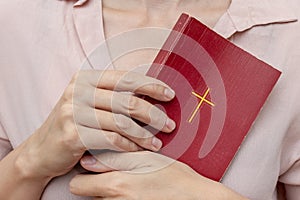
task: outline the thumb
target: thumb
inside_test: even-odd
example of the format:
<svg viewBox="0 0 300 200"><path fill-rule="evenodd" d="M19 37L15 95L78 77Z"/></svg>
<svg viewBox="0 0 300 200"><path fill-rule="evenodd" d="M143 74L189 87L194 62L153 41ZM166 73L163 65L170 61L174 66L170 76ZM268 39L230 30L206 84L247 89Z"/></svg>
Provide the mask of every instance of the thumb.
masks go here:
<svg viewBox="0 0 300 200"><path fill-rule="evenodd" d="M105 172L114 171L113 168L111 168L106 165L105 165L98 161L98 159L93 155L86 155L81 158L80 163L82 167L89 171L96 172L100 172L98 173Z"/></svg>
<svg viewBox="0 0 300 200"><path fill-rule="evenodd" d="M122 171L130 171L144 166L146 162L145 158L141 156L141 154L142 153L135 152L129 153L113 152L109 151L111 152L107 152L95 155L86 155L80 160L81 166L90 171L97 172ZM146 151L142 154L147 154Z"/></svg>
<svg viewBox="0 0 300 200"><path fill-rule="evenodd" d="M138 152L109 152L103 153L96 155L87 155L82 158L80 162L83 168L90 171L103 173L102 172L118 171L137 172L137 173L155 171L163 168L169 165L175 161L160 154L155 153L147 151L140 151Z"/></svg>

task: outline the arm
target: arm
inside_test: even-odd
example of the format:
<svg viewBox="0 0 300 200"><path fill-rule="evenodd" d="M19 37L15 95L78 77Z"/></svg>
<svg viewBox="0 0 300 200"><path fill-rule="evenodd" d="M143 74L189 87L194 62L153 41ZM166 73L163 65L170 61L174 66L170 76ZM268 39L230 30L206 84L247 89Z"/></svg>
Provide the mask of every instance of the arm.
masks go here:
<svg viewBox="0 0 300 200"><path fill-rule="evenodd" d="M25 165L21 165L17 166L16 163L21 163L18 161L18 152L22 152L21 147L18 147L16 150L12 151L12 147L9 141L4 129L0 123L0 168L1 173L0 184L2 186L0 189L0 199L30 199L35 200L33 199L38 199L42 192L44 187L47 183L47 179L43 180L39 180L35 179L30 180L26 178L24 169L26 168ZM32 191L26 193L22 191Z"/></svg>
<svg viewBox="0 0 300 200"><path fill-rule="evenodd" d="M22 144L0 161L0 170L5 173L1 176L0 183L0 199L22 199L26 200L39 199L43 191L47 184L52 178L66 174L77 164L87 149L108 149L120 151L138 151L141 147L155 151L161 148L161 142L149 132L144 129L135 122L132 118L148 124L152 122L151 126L161 129L165 132L170 132L175 128L175 124L160 110L144 100L124 93L126 91L147 95L158 100L167 101L171 100L174 96L170 88L162 82L149 77L134 73L115 71L98 71L92 70L88 71L82 71L76 74L44 124ZM171 96L166 92L171 91Z"/></svg>
<svg viewBox="0 0 300 200"><path fill-rule="evenodd" d="M31 176L26 175L24 169L26 168L25 164L29 165L28 161L22 164L18 160L18 156L19 152L24 152L22 149L24 145L19 147L12 152L12 147L1 123L0 124L0 169L1 173L0 184L3 187L0 187L0 199L30 199L35 200L33 199L38 199L42 192L44 187L48 181L47 179L43 179L39 180L38 178L30 179ZM23 191L32 191L26 193Z"/></svg>
<svg viewBox="0 0 300 200"><path fill-rule="evenodd" d="M96 175L78 175L70 182L70 188L72 193L83 196L99 196L113 200L129 199L136 200L166 199L179 200L185 199L190 200L247 200L245 198L221 184L206 178L198 174L188 166L184 164L166 157L162 155L150 152L136 152L132 153L107 153L99 155L95 157L90 156L84 157L81 161L82 166L88 170L103 173Z"/></svg>
<svg viewBox="0 0 300 200"><path fill-rule="evenodd" d="M38 177L35 172L30 170L31 167L29 162L24 155L25 150L23 145L22 145L11 152L2 160L0 162L1 179L0 180L0 198L10 200L18 199L31 200L36 200L40 199L40 197L45 187L48 183L50 181L50 177Z"/></svg>

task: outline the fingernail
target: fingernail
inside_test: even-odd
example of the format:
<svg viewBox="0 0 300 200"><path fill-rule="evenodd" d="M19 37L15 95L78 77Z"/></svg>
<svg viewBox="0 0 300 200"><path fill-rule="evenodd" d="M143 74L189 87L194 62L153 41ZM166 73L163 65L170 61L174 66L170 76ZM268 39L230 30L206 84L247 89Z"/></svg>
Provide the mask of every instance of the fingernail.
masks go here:
<svg viewBox="0 0 300 200"><path fill-rule="evenodd" d="M164 91L164 95L169 99L173 99L175 97L175 93L172 89L168 88L167 87Z"/></svg>
<svg viewBox="0 0 300 200"><path fill-rule="evenodd" d="M166 123L166 127L171 131L173 131L175 129L176 125L176 124L172 119L168 118L167 117Z"/></svg>
<svg viewBox="0 0 300 200"><path fill-rule="evenodd" d="M154 148L155 151L159 150L162 146L162 141L155 137L153 137L152 142L152 144L155 149Z"/></svg>
<svg viewBox="0 0 300 200"><path fill-rule="evenodd" d="M97 161L93 156L86 156L81 159L81 163L84 165L94 165L98 162Z"/></svg>

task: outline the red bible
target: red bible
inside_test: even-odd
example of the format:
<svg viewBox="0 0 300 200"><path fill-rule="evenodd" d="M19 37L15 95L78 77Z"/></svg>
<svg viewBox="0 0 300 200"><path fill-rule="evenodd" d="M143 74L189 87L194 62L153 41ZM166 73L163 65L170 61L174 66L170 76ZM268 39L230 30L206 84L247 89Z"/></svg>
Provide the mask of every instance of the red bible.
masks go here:
<svg viewBox="0 0 300 200"><path fill-rule="evenodd" d="M172 134L155 133L164 143L161 153L185 163L202 175L214 180L220 181L235 155L271 91L282 73L231 43L195 19L185 14L182 14L146 75L162 80L173 88L177 95L170 103L163 103L147 98L146 99L162 108L178 125Z"/></svg>

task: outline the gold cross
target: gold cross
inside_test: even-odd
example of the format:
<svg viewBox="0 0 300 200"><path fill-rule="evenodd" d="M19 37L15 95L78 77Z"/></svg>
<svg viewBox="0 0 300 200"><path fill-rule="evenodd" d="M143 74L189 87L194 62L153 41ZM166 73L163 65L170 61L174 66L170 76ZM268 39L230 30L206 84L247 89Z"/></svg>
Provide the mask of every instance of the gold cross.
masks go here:
<svg viewBox="0 0 300 200"><path fill-rule="evenodd" d="M205 98L207 97L207 96L210 90L209 88L208 88L203 96L203 97L200 95L194 92L192 92L192 94L200 99L201 99L201 100L192 114L189 120L187 121L190 123L191 123L195 116L197 112L200 108L203 103L204 102L205 102L210 105L213 106L215 106L214 103L213 103Z"/></svg>

